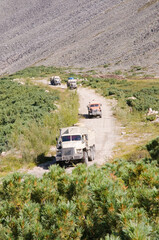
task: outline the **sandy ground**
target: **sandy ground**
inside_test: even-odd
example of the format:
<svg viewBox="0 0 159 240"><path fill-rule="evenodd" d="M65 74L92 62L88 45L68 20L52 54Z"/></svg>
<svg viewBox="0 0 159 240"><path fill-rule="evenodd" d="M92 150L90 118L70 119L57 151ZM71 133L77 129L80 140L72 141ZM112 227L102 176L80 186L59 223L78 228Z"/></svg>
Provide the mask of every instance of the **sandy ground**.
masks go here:
<svg viewBox="0 0 159 240"><path fill-rule="evenodd" d="M88 166L92 165L93 164L101 165L103 164L110 159L111 159L113 153L113 149L116 143L119 139L120 133L119 135L120 129L119 125L113 115L112 108L112 104L114 104L114 100L108 100L96 93L95 92L94 90L86 88L79 87L77 91L79 95L80 105L79 110L79 114L82 116L80 120L81 123L91 129L95 130L96 152L95 160L91 162L89 162ZM102 105L102 118L90 118L90 120L87 116L87 106L90 101L94 100L101 103ZM50 161L40 165L28 171L27 172L27 173L32 174L38 177L41 177L44 173L48 172L51 165L56 163L55 158L50 163ZM69 173L72 171L73 167L67 167L65 171ZM44 80L40 82L46 84L48 84L48 82ZM67 87L65 85L61 85L62 89L63 88ZM53 87L55 86L50 86Z"/></svg>

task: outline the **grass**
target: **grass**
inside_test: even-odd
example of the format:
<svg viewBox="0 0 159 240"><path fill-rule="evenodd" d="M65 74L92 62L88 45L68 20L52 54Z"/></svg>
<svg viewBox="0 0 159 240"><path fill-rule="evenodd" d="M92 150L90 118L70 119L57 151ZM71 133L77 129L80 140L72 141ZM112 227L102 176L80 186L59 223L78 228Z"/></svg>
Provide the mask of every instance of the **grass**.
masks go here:
<svg viewBox="0 0 159 240"><path fill-rule="evenodd" d="M158 136L159 136L159 127L157 123L157 125L149 123L142 123L138 121L139 122L132 122L128 125L122 130L125 134L122 135L114 150L114 156L112 157L116 158L128 160L135 161L144 157L145 157L149 156L148 152L145 148L144 146L150 141Z"/></svg>

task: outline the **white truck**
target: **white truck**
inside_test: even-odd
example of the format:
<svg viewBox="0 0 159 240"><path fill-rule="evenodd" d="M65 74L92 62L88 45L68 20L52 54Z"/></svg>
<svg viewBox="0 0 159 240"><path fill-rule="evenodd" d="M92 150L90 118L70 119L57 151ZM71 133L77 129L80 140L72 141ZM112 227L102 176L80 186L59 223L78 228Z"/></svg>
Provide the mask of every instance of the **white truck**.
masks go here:
<svg viewBox="0 0 159 240"><path fill-rule="evenodd" d="M71 77L69 79L68 77L67 86L68 88L73 89L77 89L77 80Z"/></svg>
<svg viewBox="0 0 159 240"><path fill-rule="evenodd" d="M52 76L50 79L50 84L53 85L61 85L61 80L59 76Z"/></svg>
<svg viewBox="0 0 159 240"><path fill-rule="evenodd" d="M85 127L73 126L71 127L65 128L61 128L60 131L60 135L58 141L57 139L56 154L56 162L62 165L65 163L80 161L81 161L87 165L89 160L93 161L95 157L95 135L94 131L87 128Z"/></svg>

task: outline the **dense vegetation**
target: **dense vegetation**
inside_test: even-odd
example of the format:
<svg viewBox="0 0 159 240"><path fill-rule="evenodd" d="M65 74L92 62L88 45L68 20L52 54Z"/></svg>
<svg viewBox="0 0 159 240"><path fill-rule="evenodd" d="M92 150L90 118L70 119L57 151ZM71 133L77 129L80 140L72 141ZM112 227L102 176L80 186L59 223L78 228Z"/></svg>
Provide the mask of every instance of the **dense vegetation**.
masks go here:
<svg viewBox="0 0 159 240"><path fill-rule="evenodd" d="M54 75L60 75L62 79L66 81L68 77L75 77L76 79L77 75L78 74L73 73L69 68L59 68L52 66L47 67L42 65L43 66L37 66L29 67L25 69L19 71L13 74L7 75L0 78L0 80L5 80L22 79L26 79L28 80L38 78L50 77ZM79 75L78 75L79 78L81 76Z"/></svg>
<svg viewBox="0 0 159 240"><path fill-rule="evenodd" d="M58 69L54 67L47 67L42 66L38 67L34 67L28 68L11 75L0 78L0 149L0 153L11 149L15 151L5 157L3 157L0 162L0 177L5 175L7 172L14 171L23 166L24 164L37 163L44 160L44 156L49 150L51 145L56 144L56 138L59 133L59 128L72 125L78 121L78 97L76 93L65 90L55 90L46 86L35 86L31 80L38 76L38 79L42 77L49 77L56 74L57 75L64 74L62 69Z"/></svg>
<svg viewBox="0 0 159 240"><path fill-rule="evenodd" d="M149 159L142 159L137 162L131 162L118 160L105 164L101 169L94 166L87 168L82 164L75 168L71 175L66 174L64 169L57 166L52 166L49 173L44 175L42 179L38 179L32 176L24 176L18 173L12 175L7 177L0 188L0 239L31 239L56 239L61 240L80 239L131 240L129 239L138 240L157 240L159 236L158 221L158 167L157 162L153 157ZM157 156L152 154L153 150L159 152L159 142L155 140L155 145L152 141L148 147L151 151L151 156Z"/></svg>
<svg viewBox="0 0 159 240"><path fill-rule="evenodd" d="M25 69L19 71L13 74L8 75L1 78L3 80L12 79L10 80L14 79L19 78L17 79L24 78L25 78L46 77L46 76L58 73L62 74L63 72L64 71L60 68L57 68L52 66L48 67L43 66L40 66L36 67L29 67Z"/></svg>
<svg viewBox="0 0 159 240"><path fill-rule="evenodd" d="M23 85L19 83L8 80L0 80L0 138L0 152L6 149L8 145L8 141L14 129L21 125L25 126L34 121L37 123L41 123L45 115L50 113L56 109L54 102L59 99L59 95L57 91L50 92L48 93L44 91L46 90L36 86L27 85Z"/></svg>
<svg viewBox="0 0 159 240"><path fill-rule="evenodd" d="M120 102L120 100L124 101L127 106L131 107L133 111L146 112L150 107L151 109L159 111L159 81L133 80L120 79L110 78L105 79L103 78L90 78L89 76L88 81L86 81L82 83L86 86L91 86L91 87L96 89L100 89L101 92L103 96L107 97L108 96L112 96L119 100Z"/></svg>
<svg viewBox="0 0 159 240"><path fill-rule="evenodd" d="M66 174L65 170L55 165L50 168L50 172L39 179L32 176L16 173L6 177L0 186L0 239L7 240L38 240L49 239L62 240L79 239L122 240L155 240L159 239L158 216L158 191L159 137L147 144L143 151L147 153L142 157L141 151L124 159L113 160L100 168L93 166L87 168L82 164L75 168L70 175ZM33 77L48 77L54 74L62 76L64 80L69 76L75 76L71 73L64 73L63 70L50 67L46 68L42 66L26 69L8 77L0 78L0 127L1 151L7 149L8 145L20 151L21 159L11 156L1 159L0 164L1 174L19 169L26 162L37 162L48 150L51 144L55 144L60 127L69 126L78 121L78 99L77 94L65 90L57 91L50 89L46 93L45 88L34 86L26 81ZM144 116L149 107L159 111L159 84L157 80L152 82L144 80L133 80L107 79L88 77L88 81L83 81L83 85L93 87L105 96L116 98L120 107L120 114L123 109L125 113L132 109L131 116L135 115L135 121L138 112ZM18 78L25 78L25 85L10 80ZM139 124L140 128L146 126ZM135 99L129 98L133 96Z"/></svg>

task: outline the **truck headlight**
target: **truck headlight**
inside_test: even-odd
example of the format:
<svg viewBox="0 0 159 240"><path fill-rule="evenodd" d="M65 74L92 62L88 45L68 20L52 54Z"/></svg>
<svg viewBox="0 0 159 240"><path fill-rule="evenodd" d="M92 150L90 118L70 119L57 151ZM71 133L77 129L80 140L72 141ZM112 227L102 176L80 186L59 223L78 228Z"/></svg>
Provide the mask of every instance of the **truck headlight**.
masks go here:
<svg viewBox="0 0 159 240"><path fill-rule="evenodd" d="M78 154L82 154L82 149L76 149L76 151Z"/></svg>

